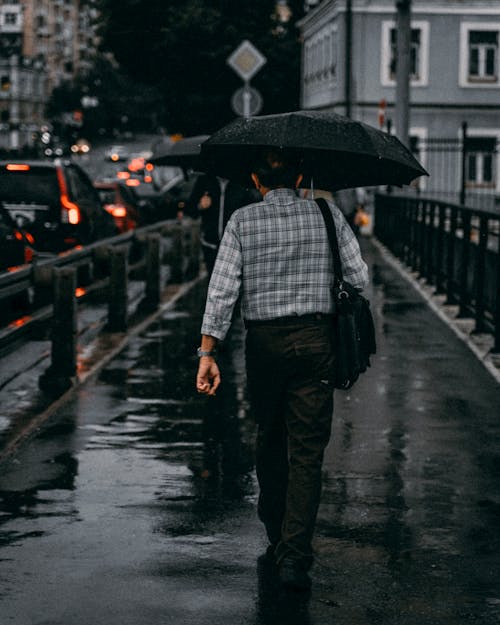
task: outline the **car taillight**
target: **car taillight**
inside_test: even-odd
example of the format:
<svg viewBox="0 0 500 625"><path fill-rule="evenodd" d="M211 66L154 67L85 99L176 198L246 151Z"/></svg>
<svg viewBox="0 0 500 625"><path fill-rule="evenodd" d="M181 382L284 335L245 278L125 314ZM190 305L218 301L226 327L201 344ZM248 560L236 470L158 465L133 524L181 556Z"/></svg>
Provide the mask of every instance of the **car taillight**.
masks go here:
<svg viewBox="0 0 500 625"><path fill-rule="evenodd" d="M63 209L61 213L61 219L62 223L68 223L72 225L80 224L81 218L80 210L77 204L69 200L66 183L61 169L57 169L57 176L59 184L60 194L60 199Z"/></svg>
<svg viewBox="0 0 500 625"><path fill-rule="evenodd" d="M11 163L6 165L6 169L9 171L28 171L30 170L30 166L26 164Z"/></svg>
<svg viewBox="0 0 500 625"><path fill-rule="evenodd" d="M25 263L31 263L33 260L34 256L34 252L32 248L28 246L24 246L24 259Z"/></svg>
<svg viewBox="0 0 500 625"><path fill-rule="evenodd" d="M122 218L126 217L127 213L126 208L123 206L113 204L109 204L104 207L106 211L116 218Z"/></svg>

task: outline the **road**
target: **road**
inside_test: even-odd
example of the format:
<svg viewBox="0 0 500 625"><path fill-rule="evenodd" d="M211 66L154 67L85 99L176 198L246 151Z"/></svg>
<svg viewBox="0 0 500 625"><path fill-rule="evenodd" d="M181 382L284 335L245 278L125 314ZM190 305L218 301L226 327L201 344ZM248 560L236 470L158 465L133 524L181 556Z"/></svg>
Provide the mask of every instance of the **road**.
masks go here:
<svg viewBox="0 0 500 625"><path fill-rule="evenodd" d="M247 407L243 366L243 327L238 321L222 355L224 389L213 402L194 393L195 356L206 285L201 283L147 328L54 414L50 422L3 469L0 480L0 623L8 625L326 625L497 625L500 621L500 450L499 387L468 350L370 243L363 242L373 279L369 294L375 312L379 350L371 368L351 393L337 393L332 438L325 457L323 494L315 543L317 554L311 595L284 593L273 571L256 558L267 545L255 512L257 490L253 466L254 427Z"/></svg>

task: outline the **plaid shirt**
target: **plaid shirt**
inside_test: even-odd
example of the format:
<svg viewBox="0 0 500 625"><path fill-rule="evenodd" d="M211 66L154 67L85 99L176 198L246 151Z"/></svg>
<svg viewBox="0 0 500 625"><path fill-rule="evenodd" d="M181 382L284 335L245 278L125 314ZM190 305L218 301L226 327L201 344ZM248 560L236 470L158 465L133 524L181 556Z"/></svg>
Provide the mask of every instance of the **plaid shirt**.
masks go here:
<svg viewBox="0 0 500 625"><path fill-rule="evenodd" d="M226 227L210 282L201 332L223 341L230 326L233 309L241 291L241 307L243 318L250 320L263 320L286 316L314 313L331 313L333 309L331 290L333 282L333 263L324 221L316 201L298 198L293 190L282 188L269 191L263 201L240 208L233 214ZM368 269L361 257L358 241L338 208L331 206L334 218L345 280L361 289L368 284Z"/></svg>

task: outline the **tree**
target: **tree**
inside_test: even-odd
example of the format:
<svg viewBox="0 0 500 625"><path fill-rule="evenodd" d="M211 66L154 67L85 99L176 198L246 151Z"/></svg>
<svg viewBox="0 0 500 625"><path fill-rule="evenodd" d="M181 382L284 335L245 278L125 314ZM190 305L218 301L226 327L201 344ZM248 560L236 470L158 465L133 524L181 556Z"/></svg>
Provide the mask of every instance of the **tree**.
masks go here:
<svg viewBox="0 0 500 625"><path fill-rule="evenodd" d="M294 23L302 14L302 0L294 0L287 2L294 15L284 29L277 29L273 16L277 2L273 0L253 0L249 2L237 2L230 0L151 0L146 5L139 0L100 0L104 18L102 32L104 49L112 51L120 66L136 80L155 86L161 91L166 111L165 124L170 131L191 134L213 131L234 117L230 104L231 94L243 84L226 62L227 58L243 39L248 39L267 57L267 63L251 82L261 92L264 102L263 113L281 112L296 109L299 105L299 74L300 44Z"/></svg>

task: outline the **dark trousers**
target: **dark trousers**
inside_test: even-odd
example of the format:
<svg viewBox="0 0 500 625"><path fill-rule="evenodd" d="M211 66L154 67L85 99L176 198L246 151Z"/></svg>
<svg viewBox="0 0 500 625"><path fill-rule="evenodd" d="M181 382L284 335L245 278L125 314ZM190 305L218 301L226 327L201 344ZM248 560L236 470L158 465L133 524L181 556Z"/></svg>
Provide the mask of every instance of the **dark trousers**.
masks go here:
<svg viewBox="0 0 500 625"><path fill-rule="evenodd" d="M276 554L278 560L289 555L301 560L308 566L312 561L312 540L321 492L321 474L324 450L329 440L333 413L333 387L330 381L333 363L333 353L330 319L322 322L278 324L249 325L246 340L247 380L251 407L258 425L256 452L256 469L260 490L258 506L259 517L265 525L269 541L277 545Z"/></svg>

